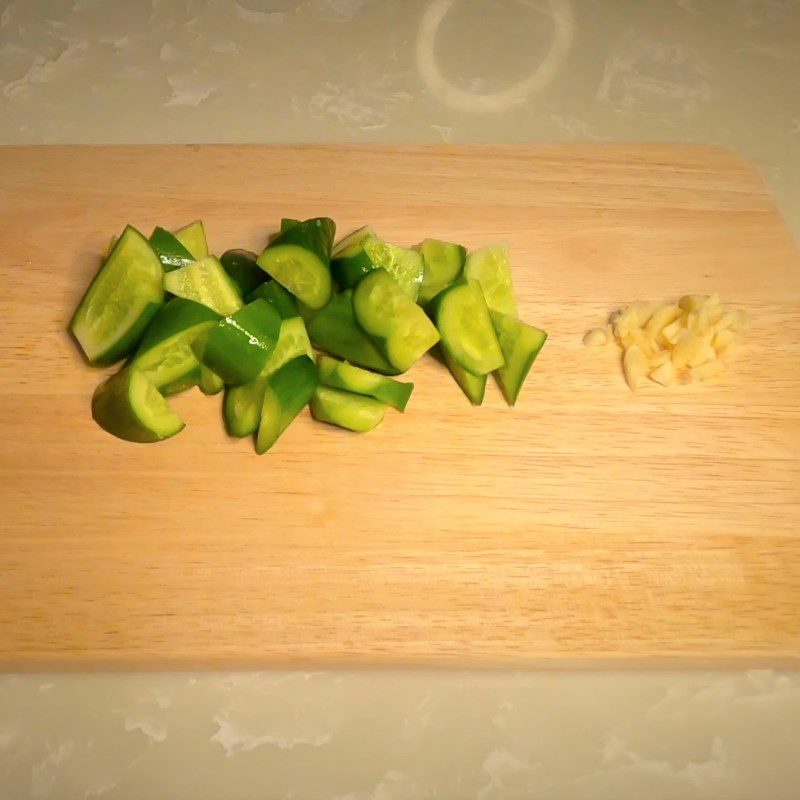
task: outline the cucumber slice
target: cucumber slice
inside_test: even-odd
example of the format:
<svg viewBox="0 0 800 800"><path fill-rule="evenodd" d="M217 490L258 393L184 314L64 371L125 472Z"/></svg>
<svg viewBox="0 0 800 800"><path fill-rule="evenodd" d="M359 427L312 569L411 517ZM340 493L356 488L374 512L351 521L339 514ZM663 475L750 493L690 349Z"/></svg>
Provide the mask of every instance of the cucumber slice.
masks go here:
<svg viewBox="0 0 800 800"><path fill-rule="evenodd" d="M163 394L173 394L193 386L200 377L200 364L192 349L193 342L208 332L219 320L219 315L207 307L193 301L182 298L174 298L166 303L153 318L131 363L140 372Z"/></svg>
<svg viewBox="0 0 800 800"><path fill-rule="evenodd" d="M397 370L393 366L357 323L353 308L351 289L333 297L327 305L306 322L309 336L313 345L321 350L360 366L386 374L397 374Z"/></svg>
<svg viewBox="0 0 800 800"><path fill-rule="evenodd" d="M439 333L423 311L384 269L376 269L363 278L353 292L353 307L356 319L365 332L375 338L381 346L389 362L400 372L405 372L428 350L439 341ZM487 315L487 324L492 328Z"/></svg>
<svg viewBox="0 0 800 800"><path fill-rule="evenodd" d="M506 244L498 244L488 246L470 253L466 258L463 275L466 280L477 280L480 284L488 305L490 309L515 317L517 313L510 268L508 248Z"/></svg>
<svg viewBox="0 0 800 800"><path fill-rule="evenodd" d="M300 317L282 320L277 344L270 358L260 375L245 384L229 387L226 391L223 413L227 429L231 435L241 437L254 433L258 428L267 378L290 360L305 355L313 360L314 355L304 323Z"/></svg>
<svg viewBox="0 0 800 800"><path fill-rule="evenodd" d="M70 323L70 328L90 363L102 365L111 364L133 350L164 300L163 269L159 260L146 238L132 226L127 226L115 244L84 295Z"/></svg>
<svg viewBox="0 0 800 800"><path fill-rule="evenodd" d="M256 442L256 452L260 455L270 449L289 425L309 402L318 384L317 368L312 360L306 356L299 356L286 363L267 379L261 412L261 417Z"/></svg>
<svg viewBox="0 0 800 800"><path fill-rule="evenodd" d="M319 309L326 305L331 295L330 254L335 228L333 221L327 218L314 218L294 225L285 230L262 252L257 261L259 266L310 308Z"/></svg>
<svg viewBox="0 0 800 800"><path fill-rule="evenodd" d="M220 258L220 264L236 285L241 295L246 296L255 290L268 278L256 261L256 254L250 251L239 249L232 249L225 252Z"/></svg>
<svg viewBox="0 0 800 800"><path fill-rule="evenodd" d="M109 378L97 387L92 398L92 415L100 427L116 437L132 442L149 443L163 440L176 434L185 427L183 421L169 406L162 396L140 371L129 366Z"/></svg>
<svg viewBox="0 0 800 800"><path fill-rule="evenodd" d="M310 401L311 414L317 420L331 424L356 432L367 432L373 429L382 421L388 406L373 398L326 386L318 386Z"/></svg>
<svg viewBox="0 0 800 800"><path fill-rule="evenodd" d="M203 224L201 220L197 220L174 232L175 237L189 252L195 260L203 259L209 255L209 250Z"/></svg>
<svg viewBox="0 0 800 800"><path fill-rule="evenodd" d="M222 391L225 385L223 379L204 365L200 365L198 381L198 385L202 393L211 396L215 395Z"/></svg>
<svg viewBox="0 0 800 800"><path fill-rule="evenodd" d="M495 375L502 392L509 405L515 405L522 385L547 338L547 333L541 330L523 323L508 315L492 311L491 318L500 346L505 358L505 364L496 371Z"/></svg>
<svg viewBox="0 0 800 800"><path fill-rule="evenodd" d="M260 298L265 300L275 308L283 319L286 319L299 316L300 314L298 303L295 297L276 281L272 280L268 280L247 296L247 302L251 302ZM262 270L262 274L266 276Z"/></svg>
<svg viewBox="0 0 800 800"><path fill-rule="evenodd" d="M337 360L327 356L320 356L318 363L320 382L325 385L372 397L400 411L404 411L413 389L413 384L400 382L392 379Z"/></svg>
<svg viewBox="0 0 800 800"><path fill-rule="evenodd" d="M200 303L210 308L221 315L229 315L241 308L243 304L240 294L235 284L222 267L218 259L213 256L208 256L181 268L167 273L164 277L164 288L174 295Z"/></svg>
<svg viewBox="0 0 800 800"><path fill-rule="evenodd" d="M331 268L332 276L341 290L354 287L364 275L376 268L364 250L363 244L367 239L375 238L374 230L369 226L364 226L350 234L339 242L333 249L331 260Z"/></svg>
<svg viewBox="0 0 800 800"><path fill-rule="evenodd" d="M156 227L151 234L149 241L161 262L165 272L180 268L196 260L192 255L173 234L161 227Z"/></svg>
<svg viewBox="0 0 800 800"><path fill-rule="evenodd" d="M384 241L374 236L365 236L358 242L351 243L346 252L339 253L332 267L334 276L341 289L354 288L366 274L381 267L394 278L403 290L411 299L416 300L423 278L424 266L421 254L415 251L397 246Z"/></svg>
<svg viewBox="0 0 800 800"><path fill-rule="evenodd" d="M502 366L505 362L480 285L477 281L462 280L452 285L437 296L432 310L441 336L443 347L462 368L475 375L484 375Z"/></svg>
<svg viewBox="0 0 800 800"><path fill-rule="evenodd" d="M201 361L228 384L237 385L245 383L256 377L264 368L276 347L281 325L281 319L277 311L263 299L258 299L223 319L212 328L202 343L195 342L194 349Z"/></svg>
<svg viewBox="0 0 800 800"><path fill-rule="evenodd" d="M439 354L456 382L473 405L480 406L483 402L487 380L487 375L474 375L460 366L450 354L449 351L440 344L439 349Z"/></svg>
<svg viewBox="0 0 800 800"><path fill-rule="evenodd" d="M424 305L459 278L464 266L466 255L466 249L460 245L433 239L426 239L421 244L419 250L423 260L424 268L423 280L419 290L418 302Z"/></svg>

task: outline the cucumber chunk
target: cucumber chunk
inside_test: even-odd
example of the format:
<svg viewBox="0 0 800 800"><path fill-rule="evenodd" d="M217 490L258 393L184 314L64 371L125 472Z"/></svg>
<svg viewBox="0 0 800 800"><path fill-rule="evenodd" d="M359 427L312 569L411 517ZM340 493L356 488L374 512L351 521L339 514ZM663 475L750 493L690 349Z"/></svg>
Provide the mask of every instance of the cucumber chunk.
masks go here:
<svg viewBox="0 0 800 800"><path fill-rule="evenodd" d="M157 442L175 435L183 429L184 423L170 407L158 391L138 369L128 366L110 377L96 388L92 401L92 415L99 426L112 435L128 441L144 443Z"/></svg>
<svg viewBox="0 0 800 800"><path fill-rule="evenodd" d="M83 297L70 323L70 329L90 362L99 365L111 364L131 352L137 345L150 321L164 302L164 272L160 261L146 238L132 226L127 226L111 250Z"/></svg>
<svg viewBox="0 0 800 800"><path fill-rule="evenodd" d="M491 318L500 346L505 358L505 364L495 372L496 379L507 402L511 406L515 405L522 386L533 364L547 339L547 333L534 327L523 323L508 315L492 311Z"/></svg>
<svg viewBox="0 0 800 800"><path fill-rule="evenodd" d="M477 281L462 280L452 285L438 295L434 303L433 312L442 341L443 347L461 367L474 375L484 375L502 366L505 362L480 285Z"/></svg>
<svg viewBox="0 0 800 800"><path fill-rule="evenodd" d="M199 376L197 382L201 392L206 395L212 396L217 394L222 391L225 385L223 379L203 364L199 366Z"/></svg>
<svg viewBox="0 0 800 800"><path fill-rule="evenodd" d="M310 402L311 415L317 420L331 424L356 432L367 432L375 428L383 419L388 406L373 398L326 386L319 386L314 393Z"/></svg>
<svg viewBox="0 0 800 800"><path fill-rule="evenodd" d="M195 260L203 259L209 255L209 250L203 224L201 220L197 220L174 232L175 237L189 252Z"/></svg>
<svg viewBox="0 0 800 800"><path fill-rule="evenodd" d="M218 259L213 256L208 256L181 268L167 273L164 277L164 288L174 295L198 302L210 308L221 315L229 315L241 308L243 304L238 288L222 267Z"/></svg>
<svg viewBox="0 0 800 800"><path fill-rule="evenodd" d="M161 262L165 272L180 268L196 260L178 239L173 234L161 227L156 227L151 234L149 241Z"/></svg>
<svg viewBox="0 0 800 800"><path fill-rule="evenodd" d="M242 249L232 249L225 252L220 258L220 262L223 268L233 281L243 297L248 295L259 287L268 278L262 269L258 266L255 253Z"/></svg>
<svg viewBox="0 0 800 800"><path fill-rule="evenodd" d="M413 384L400 382L392 379L337 360L328 356L320 356L318 363L320 382L325 385L372 397L400 411L404 411L413 389Z"/></svg>
<svg viewBox="0 0 800 800"><path fill-rule="evenodd" d="M405 372L426 352L439 341L439 333L423 311L384 269L376 269L363 278L353 292L353 307L356 319L365 332L376 339L390 363L400 372Z"/></svg>
<svg viewBox="0 0 800 800"><path fill-rule="evenodd" d="M448 350L439 343L439 352L445 364L458 385L473 405L480 406L483 402L487 380L487 375L474 375L463 368L450 354Z"/></svg>
<svg viewBox="0 0 800 800"><path fill-rule="evenodd" d="M516 306L511 275L508 248L506 244L488 245L467 255L463 273L465 278L469 280L477 280L481 285L488 307L493 310L513 317L517 316Z"/></svg>
<svg viewBox="0 0 800 800"><path fill-rule="evenodd" d="M265 300L275 308L283 319L300 316L298 302L295 297L276 281L272 280L268 280L247 296L247 302L251 302L256 299L260 298Z"/></svg>
<svg viewBox="0 0 800 800"><path fill-rule="evenodd" d="M425 304L458 279L463 271L466 255L466 249L460 245L433 239L426 239L420 245L419 251L422 257L424 266L423 280L419 290L418 300L419 304Z"/></svg>
<svg viewBox="0 0 800 800"><path fill-rule="evenodd" d="M327 218L314 218L291 226L281 233L259 256L257 262L261 268L310 308L319 309L326 305L331 295L330 254L335 228L333 221Z"/></svg>

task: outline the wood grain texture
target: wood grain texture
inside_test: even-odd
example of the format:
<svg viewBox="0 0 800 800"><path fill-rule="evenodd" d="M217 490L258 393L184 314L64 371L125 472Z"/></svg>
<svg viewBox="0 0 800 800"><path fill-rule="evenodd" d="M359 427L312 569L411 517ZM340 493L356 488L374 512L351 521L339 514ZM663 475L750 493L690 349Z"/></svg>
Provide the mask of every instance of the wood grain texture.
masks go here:
<svg viewBox="0 0 800 800"><path fill-rule="evenodd" d="M1 251L0 340L0 664L3 668L420 664L511 665L794 661L800 651L800 259L757 174L735 154L703 146L572 145L553 147L367 147L361 146L9 147L0 149ZM430 235L476 247L500 239L510 244L521 317L550 331L550 338L515 410L506 408L493 384L482 409L471 408L443 368L427 357L411 371L417 387L405 415L390 412L382 428L360 437L301 418L267 457L223 433L219 400L191 392L173 400L188 426L174 441L144 446L115 441L92 423L91 392L105 373L85 366L64 329L110 235L129 221L144 231L203 217L214 252L236 245L258 250L282 217L320 215L334 216L342 233L370 221L383 236L408 246ZM662 299L688 292L719 291L726 303L745 308L753 322L733 371L719 385L628 393L614 348L588 351L581 335L621 303L638 298Z"/></svg>

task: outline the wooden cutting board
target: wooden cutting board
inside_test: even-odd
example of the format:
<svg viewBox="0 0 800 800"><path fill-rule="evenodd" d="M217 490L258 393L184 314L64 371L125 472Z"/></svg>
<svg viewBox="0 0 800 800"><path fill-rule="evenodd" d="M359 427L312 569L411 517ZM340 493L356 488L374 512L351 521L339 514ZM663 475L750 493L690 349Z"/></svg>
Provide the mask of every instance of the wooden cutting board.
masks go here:
<svg viewBox="0 0 800 800"><path fill-rule="evenodd" d="M734 153L706 147L663 145L579 145L551 147L410 147L324 146L8 147L0 149L2 324L0 356L0 664L2 668L437 664L460 665L799 663L800 642L800 259L756 172ZM497 240L509 241L521 316L551 335L515 410L507 408L492 384L484 408L471 408L443 368L427 357L411 371L416 388L406 414L389 413L382 428L362 437L301 418L267 456L257 457L250 443L225 436L219 401L194 391L173 400L188 426L177 438L154 446L118 442L93 424L90 394L106 372L85 366L64 329L112 233L129 221L144 231L203 218L215 253L236 245L259 250L281 217L334 216L342 233L369 221L389 240L409 246L430 235L476 247ZM620 304L637 298L660 299L713 290L751 316L748 341L718 385L629 393L614 348L586 350L581 336Z"/></svg>

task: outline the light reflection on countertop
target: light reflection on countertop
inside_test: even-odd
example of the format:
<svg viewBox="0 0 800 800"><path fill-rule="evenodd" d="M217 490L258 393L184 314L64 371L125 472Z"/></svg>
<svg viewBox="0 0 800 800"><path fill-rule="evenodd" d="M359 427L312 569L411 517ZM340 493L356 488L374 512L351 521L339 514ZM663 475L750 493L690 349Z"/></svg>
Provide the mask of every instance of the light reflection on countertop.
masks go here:
<svg viewBox="0 0 800 800"><path fill-rule="evenodd" d="M0 10L0 140L4 143L135 142L672 140L711 143L735 148L758 164L797 240L800 234L800 3L796 0L619 0L409 0L155 0L133 4L114 0L14 0ZM795 799L800 791L800 674L785 672L563 672L364 671L307 673L172 674L0 677L0 797L39 798L349 798L658 798Z"/></svg>

